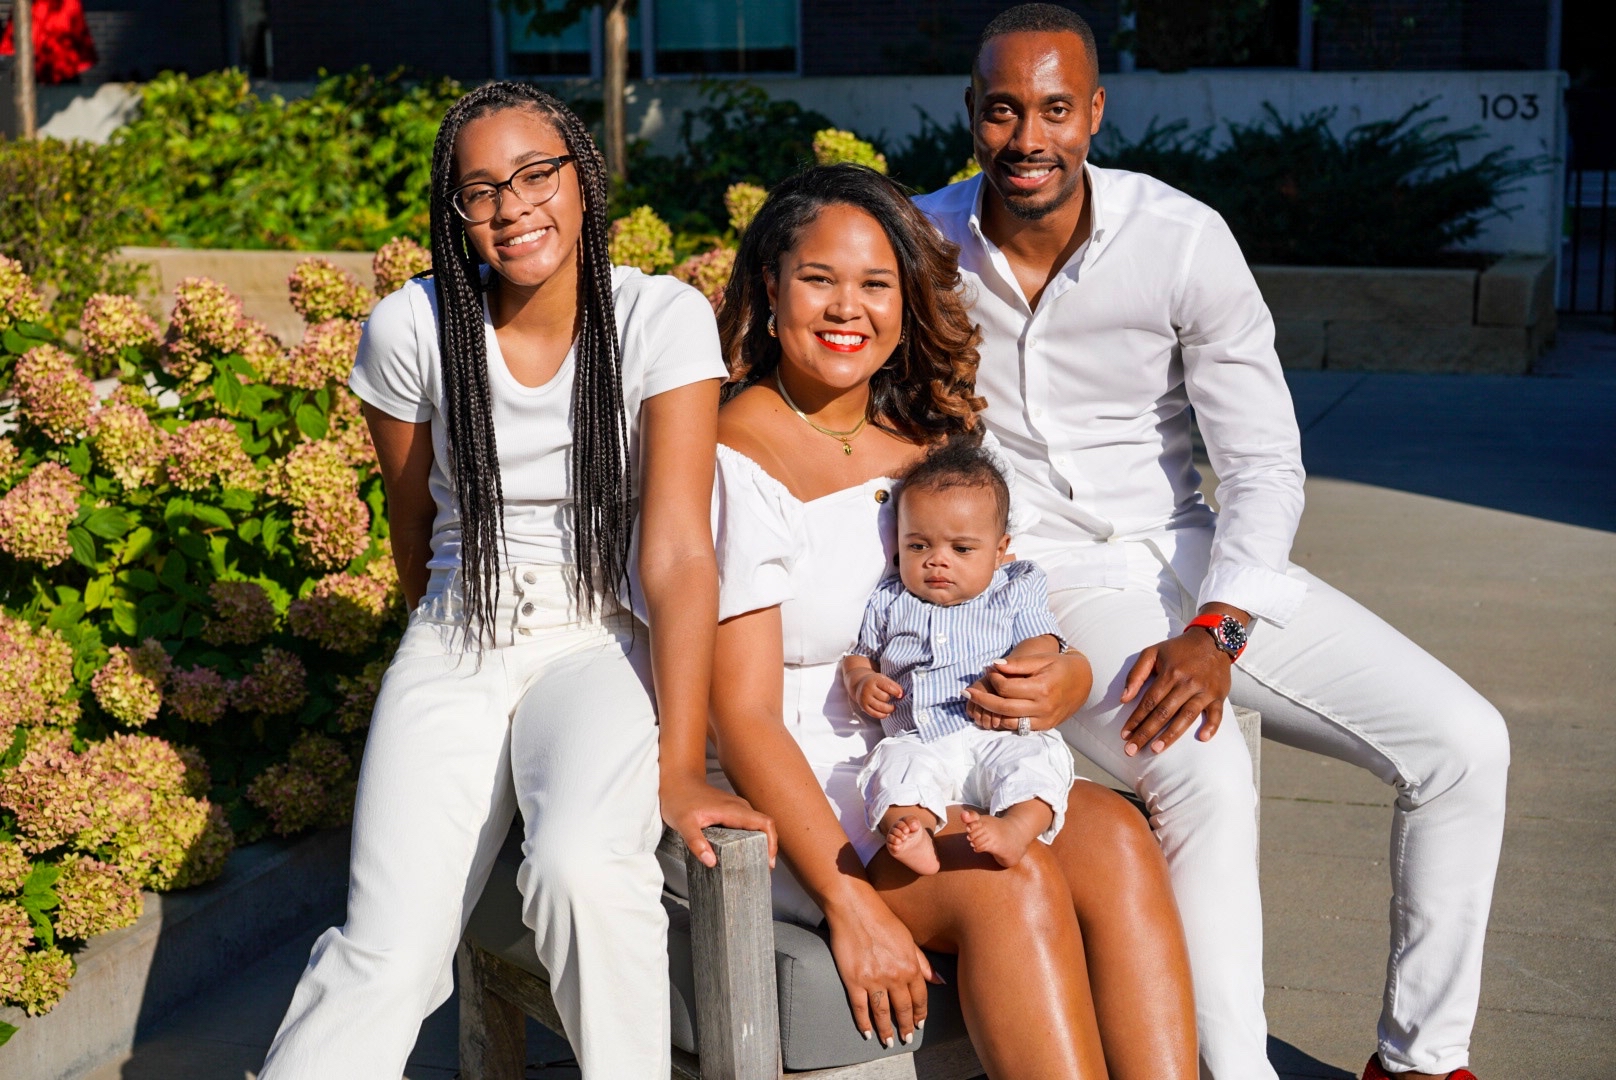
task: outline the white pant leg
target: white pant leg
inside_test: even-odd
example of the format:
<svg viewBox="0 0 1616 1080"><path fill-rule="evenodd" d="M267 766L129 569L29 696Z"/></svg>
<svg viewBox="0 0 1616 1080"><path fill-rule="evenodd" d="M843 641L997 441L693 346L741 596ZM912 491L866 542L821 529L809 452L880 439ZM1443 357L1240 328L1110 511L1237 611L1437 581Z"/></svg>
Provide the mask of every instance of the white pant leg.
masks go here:
<svg viewBox="0 0 1616 1080"><path fill-rule="evenodd" d="M585 1080L667 1077L672 1070L666 916L660 901L663 879L654 853L662 831L658 798L658 731L649 687L648 632L641 626L634 656L625 655L628 638L601 640L594 646L542 667L526 687L512 720L511 765L526 834L519 880L524 896L524 921L535 931L540 959L550 977L551 990Z"/></svg>
<svg viewBox="0 0 1616 1080"><path fill-rule="evenodd" d="M959 798L962 785L971 763L969 754L954 747L949 741L970 732L962 732L931 743L924 742L916 732L883 738L875 747L858 777L857 783L864 797L869 829L878 831L881 818L894 806L921 806L937 818L939 829L948 819L947 807Z"/></svg>
<svg viewBox="0 0 1616 1080"><path fill-rule="evenodd" d="M1484 938L1502 836L1509 747L1506 726L1496 709L1450 670L1367 609L1300 568L1291 567L1290 575L1308 581L1308 595L1298 615L1283 629L1260 623L1237 666L1231 700L1262 712L1265 737L1360 765L1396 788L1391 838L1391 945L1378 1049L1389 1069L1441 1073L1465 1066L1479 995Z"/></svg>
<svg viewBox="0 0 1616 1080"><path fill-rule="evenodd" d="M416 616L382 682L360 772L356 798L346 922L321 934L270 1049L259 1080L398 1080L424 1018L450 995L452 958L466 916L482 887L514 813L508 765L508 697L504 650L489 650L479 665L450 651L446 627Z"/></svg>
<svg viewBox="0 0 1616 1080"><path fill-rule="evenodd" d="M1035 799L1044 802L1053 812L1052 824L1038 837L1045 843L1052 843L1064 824L1069 792L1075 779L1074 761L1061 736L1052 730L1022 736L1014 732L972 729L973 767L965 785L965 800L986 808L990 814L999 815L1012 806Z"/></svg>
<svg viewBox="0 0 1616 1080"><path fill-rule="evenodd" d="M1077 750L1132 788L1144 802L1166 858L1185 934L1191 966L1203 1073L1218 1080L1278 1080L1266 1057L1266 1023L1263 1009L1262 924L1256 861L1255 793L1249 756L1237 726L1226 722L1209 742L1199 742L1190 732L1160 755L1143 748L1135 757L1124 756L1120 729L1134 707L1119 702L1126 675L1140 651L1182 629L1182 600L1174 583L1156 583L1146 572L1136 587L1071 589L1051 593L1051 606L1068 641L1087 656L1094 670L1095 686L1085 707L1058 729Z"/></svg>

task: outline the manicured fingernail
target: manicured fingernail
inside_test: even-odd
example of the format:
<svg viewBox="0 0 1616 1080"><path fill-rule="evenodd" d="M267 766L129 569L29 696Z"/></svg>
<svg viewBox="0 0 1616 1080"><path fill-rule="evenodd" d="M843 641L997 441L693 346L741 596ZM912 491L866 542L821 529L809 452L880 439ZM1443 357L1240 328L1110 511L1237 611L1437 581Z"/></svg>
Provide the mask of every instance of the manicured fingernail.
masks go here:
<svg viewBox="0 0 1616 1080"><path fill-rule="evenodd" d="M917 1020L915 1025L917 1029L922 1030L924 1029L925 1023L925 1019Z"/></svg>
<svg viewBox="0 0 1616 1080"><path fill-rule="evenodd" d="M892 1037L888 1037L882 1040L882 1043L885 1048L890 1049L895 1045L895 1041Z"/></svg>
<svg viewBox="0 0 1616 1080"><path fill-rule="evenodd" d="M869 1030L865 1030L861 1032L862 1038L866 1041L872 1038L873 1031Z"/></svg>
<svg viewBox="0 0 1616 1080"><path fill-rule="evenodd" d="M1157 753L1161 753L1165 748L1167 744L1163 741L1159 740L1152 744L1152 750Z"/></svg>
<svg viewBox="0 0 1616 1080"><path fill-rule="evenodd" d="M902 1037L902 1042L904 1045L908 1045L913 1041L914 1035L912 1031Z"/></svg>
<svg viewBox="0 0 1616 1080"><path fill-rule="evenodd" d="M1126 756L1133 756L1137 754L1138 748L1135 744L1130 743L1125 746L1124 752Z"/></svg>

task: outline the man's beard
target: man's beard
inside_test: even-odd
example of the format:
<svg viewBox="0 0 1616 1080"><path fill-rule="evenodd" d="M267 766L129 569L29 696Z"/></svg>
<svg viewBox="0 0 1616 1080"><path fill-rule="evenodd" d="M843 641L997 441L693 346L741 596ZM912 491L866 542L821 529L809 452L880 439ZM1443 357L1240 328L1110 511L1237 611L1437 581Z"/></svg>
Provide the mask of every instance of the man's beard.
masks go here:
<svg viewBox="0 0 1616 1080"><path fill-rule="evenodd" d="M1036 221L1064 207L1076 193L1082 181L1081 160L1076 171L1065 170L1070 178L1045 202L1031 205L1017 194L1008 193L994 184L1003 203L1012 216L1025 221Z"/></svg>

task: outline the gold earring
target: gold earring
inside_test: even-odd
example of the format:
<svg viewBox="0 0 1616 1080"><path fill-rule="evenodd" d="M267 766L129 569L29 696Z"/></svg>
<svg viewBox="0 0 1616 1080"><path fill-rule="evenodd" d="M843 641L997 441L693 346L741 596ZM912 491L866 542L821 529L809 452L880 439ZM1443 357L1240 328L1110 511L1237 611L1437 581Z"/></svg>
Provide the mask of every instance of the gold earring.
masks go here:
<svg viewBox="0 0 1616 1080"><path fill-rule="evenodd" d="M776 322L775 313L771 310L767 323L767 331L771 337L778 337Z"/></svg>

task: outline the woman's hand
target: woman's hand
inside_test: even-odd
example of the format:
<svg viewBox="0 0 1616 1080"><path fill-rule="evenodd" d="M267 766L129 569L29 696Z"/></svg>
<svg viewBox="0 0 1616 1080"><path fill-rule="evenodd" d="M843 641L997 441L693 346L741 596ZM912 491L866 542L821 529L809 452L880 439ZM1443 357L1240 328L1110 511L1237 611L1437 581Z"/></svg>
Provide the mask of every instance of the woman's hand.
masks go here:
<svg viewBox="0 0 1616 1080"><path fill-rule="evenodd" d="M986 729L1016 730L1022 717L1029 717L1031 730L1040 731L1057 727L1084 705L1092 685L1092 673L1088 660L1079 652L1066 652L1007 657L993 664L984 676L965 691L968 700L966 711L970 719Z"/></svg>
<svg viewBox="0 0 1616 1080"><path fill-rule="evenodd" d="M857 1028L866 1040L874 1033L885 1047L891 1048L897 1039L910 1044L915 1030L923 1026L927 1013L927 983L943 983L906 927L874 892L864 888L847 908L834 907L826 911L833 957L845 988Z"/></svg>
<svg viewBox="0 0 1616 1080"><path fill-rule="evenodd" d="M736 829L760 831L767 835L770 865L774 866L777 848L776 830L772 818L756 810L744 799L711 786L701 777L671 777L665 774L659 787L663 821L678 832L686 844L704 866L715 867L718 859L701 830L708 826L722 826Z"/></svg>

